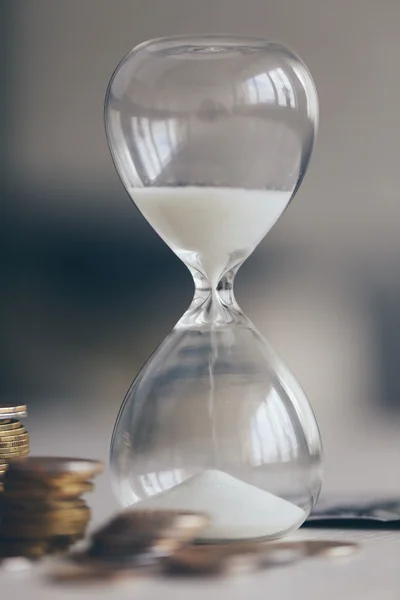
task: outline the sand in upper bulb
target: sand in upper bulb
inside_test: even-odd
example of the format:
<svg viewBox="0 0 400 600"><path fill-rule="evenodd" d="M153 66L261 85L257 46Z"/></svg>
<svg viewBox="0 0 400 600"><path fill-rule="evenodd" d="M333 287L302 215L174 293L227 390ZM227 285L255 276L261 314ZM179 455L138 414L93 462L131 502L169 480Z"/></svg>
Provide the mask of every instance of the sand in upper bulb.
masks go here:
<svg viewBox="0 0 400 600"><path fill-rule="evenodd" d="M137 504L133 508L142 508L198 511L205 513L211 517L211 523L199 533L196 539L200 541L216 541L245 539L270 538L276 537L296 528L304 521L306 514L304 510L293 504L279 497L239 480L220 470L205 470L174 487L149 498Z"/></svg>
<svg viewBox="0 0 400 600"><path fill-rule="evenodd" d="M130 194L139 209L156 231L185 263L190 255L193 267L195 262L201 266L211 285L215 286L229 264L231 255L236 252L242 253L244 257L248 256L271 228L285 209L291 197L291 192L267 190L252 190L229 188L191 186L163 187L130 188Z"/></svg>

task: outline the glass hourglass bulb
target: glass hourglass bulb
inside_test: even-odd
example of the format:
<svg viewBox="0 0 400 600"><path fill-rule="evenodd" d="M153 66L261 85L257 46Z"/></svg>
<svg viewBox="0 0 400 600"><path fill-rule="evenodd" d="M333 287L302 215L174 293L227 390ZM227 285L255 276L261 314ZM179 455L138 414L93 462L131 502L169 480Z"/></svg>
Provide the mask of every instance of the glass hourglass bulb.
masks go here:
<svg viewBox="0 0 400 600"><path fill-rule="evenodd" d="M185 36L151 41L137 47L123 59L111 79L106 98L105 117L108 142L115 165L130 196L149 223L190 270L196 288L192 304L139 373L122 404L113 433L110 456L114 490L122 505L200 510L211 515L211 524L198 535L202 541L280 537L300 526L316 502L321 484L321 444L317 423L304 392L286 366L257 331L235 301L233 287L235 273L286 208L303 179L314 143L318 117L318 102L312 78L301 60L289 50L264 40L235 37Z"/></svg>

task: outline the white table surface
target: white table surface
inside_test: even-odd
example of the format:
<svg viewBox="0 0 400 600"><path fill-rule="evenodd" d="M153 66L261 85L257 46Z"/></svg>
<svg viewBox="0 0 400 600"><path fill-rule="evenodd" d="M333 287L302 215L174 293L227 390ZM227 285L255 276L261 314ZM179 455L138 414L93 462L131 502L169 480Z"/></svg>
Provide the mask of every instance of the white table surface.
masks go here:
<svg viewBox="0 0 400 600"><path fill-rule="evenodd" d="M65 586L52 584L48 581L48 575L54 567L52 560L45 560L28 570L15 572L0 567L0 600L78 600L110 598L118 600L223 600L370 600L400 600L400 531L371 531L302 529L293 538L330 539L354 541L360 544L359 552L346 558L311 558L289 566L266 570L255 573L216 578L188 578L170 579L158 577L143 577L111 584ZM31 418L29 422L33 454L40 455L76 456L99 458L107 462L109 437L114 417L114 410L110 410L109 418L95 419L95 412L86 414L81 409L78 420L71 406L65 405L65 413L57 404L57 420L50 424L47 420ZM98 525L119 509L111 491L109 472L96 480L96 491L87 498L93 509L93 525ZM398 475L397 454L391 453L387 457L393 459L389 470L389 460L385 463L389 473L396 474L396 491ZM365 475L369 480L369 489L376 489L374 471L365 469ZM389 488L379 492L392 496ZM372 443L367 440L366 447Z"/></svg>

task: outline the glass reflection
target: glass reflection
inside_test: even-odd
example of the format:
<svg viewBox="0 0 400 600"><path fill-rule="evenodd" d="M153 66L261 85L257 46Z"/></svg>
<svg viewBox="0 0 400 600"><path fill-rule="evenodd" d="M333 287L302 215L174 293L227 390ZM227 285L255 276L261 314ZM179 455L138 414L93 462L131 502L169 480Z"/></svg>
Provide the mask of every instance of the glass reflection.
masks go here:
<svg viewBox="0 0 400 600"><path fill-rule="evenodd" d="M287 107L294 108L296 104L296 98L294 89L282 68L277 68L266 72L260 73L251 77L244 81L242 88L243 99L245 103L258 105L264 103Z"/></svg>
<svg viewBox="0 0 400 600"><path fill-rule="evenodd" d="M133 116L131 120L131 124L132 136L136 139L138 159L150 180L156 179L168 165L176 154L179 145L182 139L180 134L181 124L178 119L155 120L150 118Z"/></svg>

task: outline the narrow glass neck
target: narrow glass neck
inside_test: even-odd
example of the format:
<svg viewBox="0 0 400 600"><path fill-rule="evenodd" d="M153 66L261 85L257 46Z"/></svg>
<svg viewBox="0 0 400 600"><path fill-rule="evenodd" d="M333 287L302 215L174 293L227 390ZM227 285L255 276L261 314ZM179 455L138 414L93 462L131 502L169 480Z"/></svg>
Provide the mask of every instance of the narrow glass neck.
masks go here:
<svg viewBox="0 0 400 600"><path fill-rule="evenodd" d="M226 272L220 279L215 287L211 286L209 280L199 271L193 268L189 267L193 277L195 288L194 296L191 304L178 323L176 327L200 328L214 326L220 326L244 323L247 319L242 312L235 299L233 289L234 279L239 266Z"/></svg>

